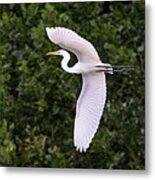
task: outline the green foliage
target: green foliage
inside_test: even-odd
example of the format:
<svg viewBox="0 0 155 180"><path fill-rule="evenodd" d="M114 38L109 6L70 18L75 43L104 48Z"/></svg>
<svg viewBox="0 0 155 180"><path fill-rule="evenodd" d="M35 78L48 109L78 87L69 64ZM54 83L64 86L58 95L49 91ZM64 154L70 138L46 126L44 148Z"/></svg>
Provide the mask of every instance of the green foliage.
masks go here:
<svg viewBox="0 0 155 180"><path fill-rule="evenodd" d="M124 169L144 169L145 154L144 147L144 1L134 1L132 2L108 2L64 3L30 4L20 4L0 5L1 18L0 23L0 109L1 116L0 125L0 166L7 166L46 167L91 168ZM106 107L97 133L90 147L86 153L82 153L76 152L73 146L72 134L74 122L76 100L80 91L80 76L67 74L60 67L60 60L56 57L47 57L46 53L51 50L57 50L58 47L50 42L46 35L45 28L51 26L63 26L72 29L92 42L99 53L102 60L115 65L129 65L135 67L134 71L123 74L107 75L107 81L108 91ZM71 65L77 60L73 55Z"/></svg>

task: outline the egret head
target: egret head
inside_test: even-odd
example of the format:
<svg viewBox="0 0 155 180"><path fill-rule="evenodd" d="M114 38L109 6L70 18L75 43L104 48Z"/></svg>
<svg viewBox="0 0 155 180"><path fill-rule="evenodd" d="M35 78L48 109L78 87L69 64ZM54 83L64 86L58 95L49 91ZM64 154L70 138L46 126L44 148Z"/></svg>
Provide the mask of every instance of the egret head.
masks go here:
<svg viewBox="0 0 155 180"><path fill-rule="evenodd" d="M67 51L60 49L61 50L50 52L49 52L45 55L54 55L61 56L65 56L69 54Z"/></svg>

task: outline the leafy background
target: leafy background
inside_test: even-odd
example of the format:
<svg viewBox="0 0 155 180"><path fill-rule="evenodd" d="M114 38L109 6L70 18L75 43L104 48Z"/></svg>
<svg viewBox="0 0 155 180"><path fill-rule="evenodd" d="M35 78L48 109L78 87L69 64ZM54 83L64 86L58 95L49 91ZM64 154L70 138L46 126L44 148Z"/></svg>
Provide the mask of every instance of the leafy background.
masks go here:
<svg viewBox="0 0 155 180"><path fill-rule="evenodd" d="M145 169L144 123L144 16L145 8L144 1L129 1L127 2L96 2L74 3L22 4L0 4L1 19L0 24L0 113L1 117L0 122L0 166L32 167L75 168L124 169ZM131 65L135 67L134 71L123 74L107 75L107 82L108 90L107 101L102 119L97 133L90 147L86 153L82 153L76 152L73 146L73 129L76 103L81 87L81 77L78 75L69 75L60 68L60 59L57 57L47 57L46 53L51 50L57 50L59 47L51 43L46 34L45 27L62 26L72 29L93 43L99 53L102 60L115 65ZM70 66L76 62L76 58L73 54Z"/></svg>

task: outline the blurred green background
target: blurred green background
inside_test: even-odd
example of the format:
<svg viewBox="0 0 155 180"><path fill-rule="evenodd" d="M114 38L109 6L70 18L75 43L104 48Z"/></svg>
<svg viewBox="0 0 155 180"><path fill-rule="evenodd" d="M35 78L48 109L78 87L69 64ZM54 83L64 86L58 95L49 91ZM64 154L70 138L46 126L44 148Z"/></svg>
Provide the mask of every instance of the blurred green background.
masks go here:
<svg viewBox="0 0 155 180"><path fill-rule="evenodd" d="M0 4L1 17L0 22L0 130L0 166L6 166L28 167L79 168L120 169L145 169L144 122L144 50L144 16L145 8L144 1L126 2L102 2L68 3L26 4ZM108 91L106 104L103 116L97 133L90 147L86 153L82 153L76 152L73 146L73 129L76 103L81 87L81 77L78 75L71 75L63 71L60 67L60 58L56 57L47 57L46 53L51 50L57 50L59 47L51 43L46 34L45 27L62 26L73 29L82 36L92 42L96 48L102 61L116 65L129 65L135 67L134 71L122 74L107 75L107 81ZM76 62L76 58L73 54L70 66Z"/></svg>

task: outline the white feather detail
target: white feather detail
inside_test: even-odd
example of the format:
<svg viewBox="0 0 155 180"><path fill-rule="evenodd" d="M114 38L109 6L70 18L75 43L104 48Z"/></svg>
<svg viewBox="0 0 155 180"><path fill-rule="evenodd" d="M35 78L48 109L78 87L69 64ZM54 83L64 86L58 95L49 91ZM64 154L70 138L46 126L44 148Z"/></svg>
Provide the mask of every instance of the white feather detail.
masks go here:
<svg viewBox="0 0 155 180"><path fill-rule="evenodd" d="M48 36L51 41L56 44L63 48L72 52L76 55L79 61L95 63L99 63L101 62L98 54L93 45L88 41L83 38L73 31L69 29L61 27L51 28L46 27L47 34Z"/></svg>
<svg viewBox="0 0 155 180"><path fill-rule="evenodd" d="M105 74L100 72L100 73L93 72L95 73L90 73L82 75L83 79L83 83L82 90L77 103L74 130L74 144L79 152L86 151L90 144L98 128L103 111L105 103L106 97L106 89Z"/></svg>

